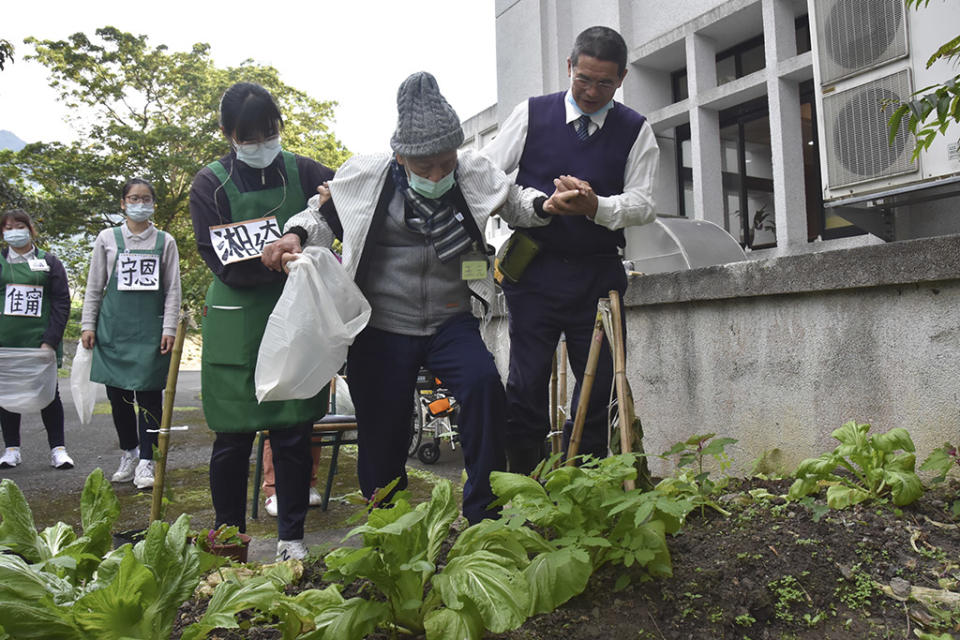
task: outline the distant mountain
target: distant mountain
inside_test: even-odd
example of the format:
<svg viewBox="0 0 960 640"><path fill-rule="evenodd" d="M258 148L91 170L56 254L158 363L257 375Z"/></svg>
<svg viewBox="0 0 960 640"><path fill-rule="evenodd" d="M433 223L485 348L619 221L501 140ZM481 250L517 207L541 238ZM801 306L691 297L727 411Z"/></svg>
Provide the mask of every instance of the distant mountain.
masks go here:
<svg viewBox="0 0 960 640"><path fill-rule="evenodd" d="M14 151L18 151L25 147L27 143L22 140L14 133L6 130L0 130L0 150L6 149L10 149Z"/></svg>

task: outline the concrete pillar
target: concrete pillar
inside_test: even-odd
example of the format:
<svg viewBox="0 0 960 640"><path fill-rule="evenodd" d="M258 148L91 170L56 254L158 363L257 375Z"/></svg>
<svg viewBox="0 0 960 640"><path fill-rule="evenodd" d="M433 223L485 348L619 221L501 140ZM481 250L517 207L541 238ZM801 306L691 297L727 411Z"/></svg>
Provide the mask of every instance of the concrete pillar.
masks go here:
<svg viewBox="0 0 960 640"><path fill-rule="evenodd" d="M803 173L803 145L798 82L779 78L778 73L778 63L796 55L794 15L782 0L763 0L763 19L764 25L767 86L771 137L772 168L774 187L774 204L778 253L788 253L790 247L807 243L807 230Z"/></svg>
<svg viewBox="0 0 960 640"><path fill-rule="evenodd" d="M542 0L497 0L496 7L497 71L497 120L502 123L517 104L529 97L545 93L551 77L545 58L548 48L544 40L550 32L549 25L541 24Z"/></svg>
<svg viewBox="0 0 960 640"><path fill-rule="evenodd" d="M690 119L694 207L693 218L706 220L723 226L723 197L718 112L697 106L700 94L716 86L715 42L695 32L687 36L685 43L686 50L688 90L691 102Z"/></svg>

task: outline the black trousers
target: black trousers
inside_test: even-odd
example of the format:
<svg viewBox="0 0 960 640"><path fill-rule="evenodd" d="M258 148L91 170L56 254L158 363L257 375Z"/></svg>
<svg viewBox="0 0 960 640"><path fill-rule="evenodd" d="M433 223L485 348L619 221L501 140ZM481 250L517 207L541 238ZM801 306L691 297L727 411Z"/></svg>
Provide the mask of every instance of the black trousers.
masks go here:
<svg viewBox="0 0 960 640"><path fill-rule="evenodd" d="M304 523L309 505L309 488L312 469L311 444L312 422L269 431L274 466L278 513L278 539L283 540L301 540L304 534ZM245 532L245 519L250 461L255 432L235 433L218 432L212 449L210 465L210 484L217 526L224 524L239 527L241 532Z"/></svg>
<svg viewBox="0 0 960 640"><path fill-rule="evenodd" d="M548 253L537 256L527 269L519 283L503 286L509 312L510 360L507 386L507 441L517 447L533 447L543 442L550 429L548 393L552 359L561 334L565 335L568 357L576 380L570 404L570 416L564 426L563 448L566 452L580 398L580 391L595 322L598 300L609 295L609 290L617 290L622 298L626 285L626 275L619 256L563 257ZM613 366L609 344L605 335L586 416L579 452L605 458L607 451L607 429L609 396L613 378Z"/></svg>
<svg viewBox="0 0 960 640"><path fill-rule="evenodd" d="M41 418L47 433L47 438L50 448L64 445L64 410L57 385L53 401L41 410ZM20 434L21 414L10 412L0 407L0 426L2 430L3 439L6 447L19 447L21 443Z"/></svg>
<svg viewBox="0 0 960 640"><path fill-rule="evenodd" d="M458 427L467 475L463 490L463 514L472 525L484 518L496 518L499 511L487 508L494 499L489 480L490 472L505 469L503 430L505 413L503 386L493 358L480 337L477 318L465 313L450 318L430 336L411 336L392 333L368 327L356 338L348 353L348 375L358 423L358 470L360 487L365 496L369 497L398 477L398 490L407 486L406 463L417 372L424 365L444 383L461 405Z"/></svg>
<svg viewBox="0 0 960 640"><path fill-rule="evenodd" d="M112 408L112 415L120 446L125 451L140 447L140 460L151 460L153 456L153 447L158 443L158 432L150 433L146 431L159 429L162 412L162 390L136 391L122 389L106 385L106 392ZM135 401L139 410L133 409Z"/></svg>

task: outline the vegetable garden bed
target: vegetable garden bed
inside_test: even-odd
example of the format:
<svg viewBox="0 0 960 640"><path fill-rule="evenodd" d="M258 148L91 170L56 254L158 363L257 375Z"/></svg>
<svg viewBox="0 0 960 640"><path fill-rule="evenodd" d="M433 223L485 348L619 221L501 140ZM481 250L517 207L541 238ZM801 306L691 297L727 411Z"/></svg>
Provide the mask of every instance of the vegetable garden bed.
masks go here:
<svg viewBox="0 0 960 640"><path fill-rule="evenodd" d="M868 437L869 426L850 422L833 432L840 444L835 451L800 463L794 480L761 475L743 481L725 477L727 439L707 434L690 438L665 454L676 458L678 470L651 490L622 490L623 481L636 475L636 459L629 455L556 468L545 465L532 477L495 472L490 481L503 506L503 518L468 527L458 517L457 499L449 480L437 481L430 500L414 506L402 491L389 506L361 513L348 545L304 563L228 565L186 542L190 518L184 514L172 525L154 521L142 542L109 552L109 531L120 510L112 489L98 469L88 479L81 499L82 533L62 523L37 532L24 497L11 481L0 482L0 638L287 638L348 640L423 637L433 640L594 638L847 639L884 638L953 639L960 630L960 482L946 476L960 461L950 444L934 452L921 468L934 474L925 487L914 471L913 443L903 429ZM718 476L703 470L708 457L718 463Z"/></svg>

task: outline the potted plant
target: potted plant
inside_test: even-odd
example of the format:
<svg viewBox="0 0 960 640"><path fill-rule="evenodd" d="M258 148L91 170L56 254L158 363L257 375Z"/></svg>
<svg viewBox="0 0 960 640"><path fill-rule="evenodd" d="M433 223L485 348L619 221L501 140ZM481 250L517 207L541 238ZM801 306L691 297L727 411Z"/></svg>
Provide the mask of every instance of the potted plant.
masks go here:
<svg viewBox="0 0 960 640"><path fill-rule="evenodd" d="M248 548L252 537L240 532L237 526L229 526L224 524L214 529L205 529L192 538L198 548L211 554L231 559L238 562L246 563L248 555Z"/></svg>

